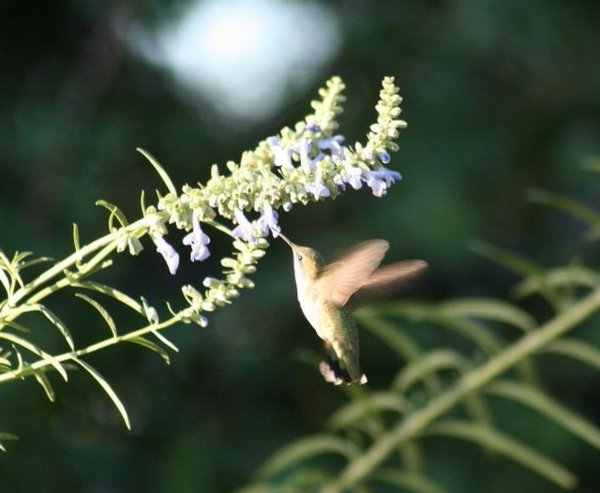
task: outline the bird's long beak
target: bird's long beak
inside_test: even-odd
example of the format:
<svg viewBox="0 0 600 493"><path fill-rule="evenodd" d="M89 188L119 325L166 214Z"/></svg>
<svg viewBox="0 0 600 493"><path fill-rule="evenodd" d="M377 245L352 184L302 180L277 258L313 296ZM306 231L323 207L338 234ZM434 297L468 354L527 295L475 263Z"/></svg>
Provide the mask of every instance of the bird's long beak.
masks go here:
<svg viewBox="0 0 600 493"><path fill-rule="evenodd" d="M281 233L279 233L279 235L293 250L295 246L295 244L289 240L286 236Z"/></svg>

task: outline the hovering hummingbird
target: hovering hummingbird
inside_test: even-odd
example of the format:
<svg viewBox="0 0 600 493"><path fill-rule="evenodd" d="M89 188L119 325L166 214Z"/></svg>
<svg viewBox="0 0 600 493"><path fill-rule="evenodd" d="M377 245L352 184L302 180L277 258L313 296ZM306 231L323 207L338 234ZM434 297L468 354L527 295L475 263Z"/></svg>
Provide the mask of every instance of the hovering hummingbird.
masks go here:
<svg viewBox="0 0 600 493"><path fill-rule="evenodd" d="M325 357L319 368L325 380L336 385L354 383L363 384L367 382L367 378L360 368L358 331L347 304L351 297L386 290L423 270L428 264L422 260L409 260L395 263L377 269L390 245L384 240L371 240L360 243L349 250L333 263L326 265L317 250L294 244L284 234L279 235L291 247L294 257L294 269L298 300L305 316L320 338L324 341Z"/></svg>

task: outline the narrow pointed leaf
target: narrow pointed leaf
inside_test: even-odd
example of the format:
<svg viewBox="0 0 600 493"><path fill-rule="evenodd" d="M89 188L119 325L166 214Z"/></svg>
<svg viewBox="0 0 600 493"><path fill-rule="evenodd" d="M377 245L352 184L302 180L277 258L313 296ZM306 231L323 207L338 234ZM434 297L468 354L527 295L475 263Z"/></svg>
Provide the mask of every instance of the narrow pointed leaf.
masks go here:
<svg viewBox="0 0 600 493"><path fill-rule="evenodd" d="M55 393L53 389L49 380L46 375L43 371L35 371L34 376L35 378L44 390L48 398L51 402L55 402Z"/></svg>
<svg viewBox="0 0 600 493"><path fill-rule="evenodd" d="M104 200L96 200L95 205L103 207L110 211L110 215L108 220L109 224L109 231L114 229L113 223L113 219L116 218L120 225L124 227L128 225L127 219L124 213L115 205Z"/></svg>
<svg viewBox="0 0 600 493"><path fill-rule="evenodd" d="M468 362L459 352L448 349L441 349L428 352L417 360L407 365L398 375L393 382L392 387L404 392L419 381L430 375L442 370L456 370L460 375L468 366Z"/></svg>
<svg viewBox="0 0 600 493"><path fill-rule="evenodd" d="M0 338L2 338L10 341L17 345L22 347L37 355L43 360L56 369L58 373L62 376L65 381L68 381L68 376L66 371L61 362L51 355L45 352L39 347L20 337L4 331L0 331Z"/></svg>
<svg viewBox="0 0 600 493"><path fill-rule="evenodd" d="M167 363L165 364L170 364L170 360L169 356L165 350L157 344L139 335L138 337L127 339L127 342L129 342L137 344L147 348L157 353Z"/></svg>
<svg viewBox="0 0 600 493"><path fill-rule="evenodd" d="M528 296L542 292L544 285L549 285L554 288L577 287L583 287L592 289L600 285L600 275L593 270L579 265L570 265L572 266L563 267L547 271L544 281L541 283L539 276L527 277L514 288L515 296L522 297Z"/></svg>
<svg viewBox="0 0 600 493"><path fill-rule="evenodd" d="M524 331L528 331L536 326L535 319L527 313L510 303L494 299L480 298L472 299L460 299L442 303L437 308L437 313L442 316L461 318L481 318L505 323L513 326L519 328Z"/></svg>
<svg viewBox="0 0 600 493"><path fill-rule="evenodd" d="M158 331L152 331L152 334L156 337L164 344L168 347L175 352L179 352L179 351L178 347L157 330Z"/></svg>
<svg viewBox="0 0 600 493"><path fill-rule="evenodd" d="M600 228L600 214L594 209L585 205L578 200L562 195L551 192L540 190L532 190L526 195L530 201L555 208L576 217L596 229Z"/></svg>
<svg viewBox="0 0 600 493"><path fill-rule="evenodd" d="M497 430L476 424L458 421L446 421L433 424L424 433L428 435L442 435L460 438L477 443L509 458L559 486L567 489L572 488L576 485L577 479L571 472L553 460L525 444Z"/></svg>
<svg viewBox="0 0 600 493"><path fill-rule="evenodd" d="M74 343L70 332L62 320L46 307L43 305L36 305L41 313L56 327L63 337L72 351L75 349Z"/></svg>
<svg viewBox="0 0 600 493"><path fill-rule="evenodd" d="M103 389L112 401L119 412L128 430L131 430L131 424L125 407L116 393L100 373L90 365L82 360L72 355L72 360L78 364L90 374Z"/></svg>
<svg viewBox="0 0 600 493"><path fill-rule="evenodd" d="M486 387L486 391L518 402L531 408L553 421L582 440L600 450L600 428L590 421L562 405L562 404L539 391L519 383L506 381L497 381Z"/></svg>
<svg viewBox="0 0 600 493"><path fill-rule="evenodd" d="M112 287L99 283L91 281L81 281L74 284L74 287L78 287L98 292L111 297L131 308L138 313L143 314L144 312L142 305L137 301L124 293Z"/></svg>
<svg viewBox="0 0 600 493"><path fill-rule="evenodd" d="M6 452L6 449L2 442L7 441L15 441L19 438L15 435L3 432L0 432L0 451Z"/></svg>
<svg viewBox="0 0 600 493"><path fill-rule="evenodd" d="M440 485L434 482L422 475L412 472L407 472L387 469L374 473L371 480L374 481L388 484L404 489L402 490L416 493L445 493L446 490Z"/></svg>
<svg viewBox="0 0 600 493"><path fill-rule="evenodd" d="M103 306L95 300L81 293L76 293L75 296L85 301L91 305L102 317L105 321L110 330L113 337L117 337L117 332L116 325L113 318Z"/></svg>
<svg viewBox="0 0 600 493"><path fill-rule="evenodd" d="M333 453L341 455L349 459L351 459L359 455L360 451L350 442L331 435L317 435L301 439L283 447L272 456L261 468L258 473L259 478L267 478L275 475L297 464L311 459L320 455Z"/></svg>
<svg viewBox="0 0 600 493"><path fill-rule="evenodd" d="M168 175L164 169L153 156L142 148L137 148L137 151L143 155L152 165L155 169L165 184L170 193L177 196L177 192L176 188Z"/></svg>
<svg viewBox="0 0 600 493"><path fill-rule="evenodd" d="M415 359L421 354L421 352L416 342L409 337L406 333L398 329L396 325L380 318L365 309L355 312L355 317L358 323L364 326L377 336L389 347L404 359L410 360Z"/></svg>
<svg viewBox="0 0 600 493"><path fill-rule="evenodd" d="M590 345L583 342L568 338L563 338L552 342L545 347L541 352L555 353L575 359L587 365L588 365L600 370L600 350Z"/></svg>
<svg viewBox="0 0 600 493"><path fill-rule="evenodd" d="M354 400L338 409L329 420L328 425L335 430L343 428L352 424L352 423L373 413L379 413L385 411L392 411L401 414L406 412L406 402L401 396L394 392L378 392L370 394L367 398L361 400Z"/></svg>

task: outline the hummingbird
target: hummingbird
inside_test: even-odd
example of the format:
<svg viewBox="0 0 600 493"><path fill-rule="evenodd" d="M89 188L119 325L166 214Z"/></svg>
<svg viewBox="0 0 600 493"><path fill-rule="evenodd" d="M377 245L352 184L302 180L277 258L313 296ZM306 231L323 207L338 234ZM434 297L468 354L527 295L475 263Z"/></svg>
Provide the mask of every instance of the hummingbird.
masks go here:
<svg viewBox="0 0 600 493"><path fill-rule="evenodd" d="M357 326L352 316L348 302L360 296L368 295L387 290L422 271L428 264L422 260L409 260L394 263L377 269L389 247L389 243L385 240L377 239L365 241L354 246L335 261L329 264L325 264L320 254L312 248L297 245L280 233L281 238L291 247L294 258L294 270L298 301L304 315L317 334L324 342L325 356L319 367L321 373L326 381L336 385L356 383L363 384L367 382L367 376L360 370L359 355L359 342Z"/></svg>

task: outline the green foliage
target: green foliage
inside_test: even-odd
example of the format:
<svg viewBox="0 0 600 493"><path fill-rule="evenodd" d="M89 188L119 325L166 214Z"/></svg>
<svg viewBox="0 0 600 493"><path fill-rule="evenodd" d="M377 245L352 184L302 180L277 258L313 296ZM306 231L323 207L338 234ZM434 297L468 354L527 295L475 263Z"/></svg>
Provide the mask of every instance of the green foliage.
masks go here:
<svg viewBox="0 0 600 493"><path fill-rule="evenodd" d="M381 340L398 357L400 368L387 388L346 392L350 399L331 415L326 434L304 437L276 452L257 475L255 484L244 491L318 491L324 493L339 493L349 491L377 491L377 483L387 483L412 492L442 492L444 488L429 477L427 470L427 442L441 437L472 442L490 454L490 461L503 456L562 488L571 489L578 483L575 475L547 454L539 442L524 440L504 428L497 404L502 400L525 407L600 451L600 427L550 396L552 392L539 383L539 355L543 353L568 357L597 370L600 366L600 350L571 333L600 309L600 273L578 262L555 268L546 268L509 251L479 242L473 245L474 250L509 268L522 277L513 290L517 298L540 297L554 310L548 320L538 321L514 302L483 298L460 299L435 303L399 301L359 310L355 315L360 325ZM598 212L572 199L549 193L534 192L529 198L568 213L585 222L591 228L583 235L587 241L595 240L600 223ZM455 334L456 347L434 345L422 334L432 330L448 330ZM304 488L293 489L298 471L321 471L321 479ZM333 452L344 459L341 468L334 467L322 457ZM460 457L451 457L454 467L461 467Z"/></svg>
<svg viewBox="0 0 600 493"><path fill-rule="evenodd" d="M391 77L384 78L376 108L377 122L371 125L365 144L357 142L353 148L343 144L345 137L333 133L338 128L337 117L342 111L344 85L340 77L332 77L319 92L320 100L312 103L314 112L292 128L284 127L279 134L259 143L255 150L244 152L239 164L229 160L225 175L213 164L211 177L206 184L193 187L185 184L179 194L166 170L145 150L137 149L151 164L167 188L167 194L157 192L158 204L146 207L144 193L141 197L142 217L131 223L117 205L101 200L95 203L108 211L108 234L82 246L78 226L73 226L73 253L29 280L21 276L25 270L50 259L42 258L31 260L29 252L16 253L11 260L0 249L0 280L7 297L0 302L0 384L33 376L51 402L56 398L50 375L54 369L66 383L69 379L69 371L75 368L83 369L102 389L114 405L127 428L132 426L124 404L106 378L84 358L93 353L124 342L132 343L155 352L168 364L171 360L168 351L178 348L159 331L179 323L194 323L202 327L207 325L205 314L227 305L239 296L239 290L255 287L250 278L269 244L266 238L280 233L277 210L289 211L294 204L305 204L339 196L348 188L371 187L374 196L382 197L400 174L384 167L397 148L398 129L407 126L399 117L401 99ZM141 239L147 236L153 241L174 276L179 265L179 253L164 239L171 224L187 233L182 243L191 249L191 261L203 262L210 254L208 247L210 239L201 228L200 223L230 237L234 254L221 259L222 278L204 277L201 286L181 285L185 307L177 308L167 301L168 315L161 320L159 312L141 297L139 301L118 289L90 280L93 275L112 266L112 256L126 251L135 257L143 248ZM87 303L108 328L108 335L87 346L78 347L72 334L83 331L78 327L73 330L48 308L47 301L53 294L67 289L74 297ZM41 315L60 335L60 348L51 347L47 341L38 342L38 332L43 323L24 316L32 314ZM137 329L123 328L114 313L114 303L133 311L140 321ZM244 214L261 212L259 219L249 220Z"/></svg>

